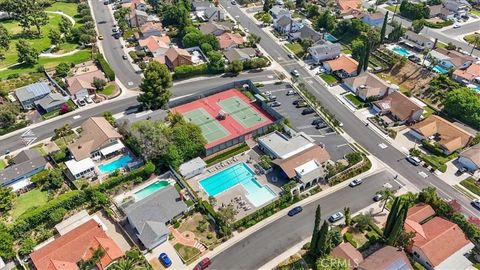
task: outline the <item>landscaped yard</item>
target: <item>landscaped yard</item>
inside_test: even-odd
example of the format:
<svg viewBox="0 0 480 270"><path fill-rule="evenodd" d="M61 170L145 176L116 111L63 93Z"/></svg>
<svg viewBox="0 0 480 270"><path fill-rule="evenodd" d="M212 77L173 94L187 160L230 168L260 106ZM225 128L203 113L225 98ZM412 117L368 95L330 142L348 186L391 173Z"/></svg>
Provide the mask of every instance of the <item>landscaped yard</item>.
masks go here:
<svg viewBox="0 0 480 270"><path fill-rule="evenodd" d="M49 119L58 116L60 113L60 109L59 109L43 114L42 117L44 120ZM77 107L74 102L70 99L67 102L68 105L71 110L75 110Z"/></svg>
<svg viewBox="0 0 480 270"><path fill-rule="evenodd" d="M392 12L399 11L399 6L396 11L396 8L397 7L388 5L384 7L386 8L384 9L388 9L387 10Z"/></svg>
<svg viewBox="0 0 480 270"><path fill-rule="evenodd" d="M2 159L0 159L0 170L3 170L6 166L6 164L4 160Z"/></svg>
<svg viewBox="0 0 480 270"><path fill-rule="evenodd" d="M220 242L216 235L215 231L210 225L210 223L206 220L202 214L196 213L185 220L178 229L179 232L183 233L188 231L194 233L196 239L205 245L209 248L213 248L219 244Z"/></svg>
<svg viewBox="0 0 480 270"><path fill-rule="evenodd" d="M419 157L423 160L428 164L434 168L442 172L446 172L447 168L446 163L450 160L447 158L434 155L429 155L423 154Z"/></svg>
<svg viewBox="0 0 480 270"><path fill-rule="evenodd" d="M476 37L480 37L480 34L472 34L464 36L464 38L463 39L470 44L474 43ZM480 45L480 44L477 44L477 46Z"/></svg>
<svg viewBox="0 0 480 270"><path fill-rule="evenodd" d="M115 90L115 84L110 84L108 85L102 90L97 93L102 94L108 96L109 96L113 94Z"/></svg>
<svg viewBox="0 0 480 270"><path fill-rule="evenodd" d="M476 16L480 16L480 10L478 9L472 8L470 11L470 13L476 15Z"/></svg>
<svg viewBox="0 0 480 270"><path fill-rule="evenodd" d="M26 193L24 193L17 197L14 204L13 208L11 212L12 217L17 218L29 208L42 205L47 202L48 197L48 193L37 188Z"/></svg>
<svg viewBox="0 0 480 270"><path fill-rule="evenodd" d="M178 243L174 245L174 247L179 254L185 261L186 264L188 264L195 260L195 259L199 257L200 253L200 250L197 249L192 247L183 245L179 243Z"/></svg>
<svg viewBox="0 0 480 270"><path fill-rule="evenodd" d="M327 83L327 84L332 85L337 83L338 81L335 76L334 76L330 74L323 74L319 76Z"/></svg>
<svg viewBox="0 0 480 270"><path fill-rule="evenodd" d="M362 100L357 96L351 93L349 93L344 96L353 103L357 108L361 108L365 106L365 102Z"/></svg>
<svg viewBox="0 0 480 270"><path fill-rule="evenodd" d="M303 57L303 56L305 52L303 48L300 43L295 42L293 43L289 43L285 45L288 49L290 49L296 56L300 58Z"/></svg>
<svg viewBox="0 0 480 270"><path fill-rule="evenodd" d="M477 181L475 180L471 177L468 178L460 182L461 185L473 193L479 196L480 196L480 186L477 185Z"/></svg>
<svg viewBox="0 0 480 270"><path fill-rule="evenodd" d="M54 141L57 146L61 149L66 149L68 144L72 142L73 142L76 137L76 134L70 134L70 135L60 138L59 138Z"/></svg>
<svg viewBox="0 0 480 270"><path fill-rule="evenodd" d="M78 4L73 2L56 2L51 5L51 6L46 8L46 11L59 11L64 13L74 18L77 24L78 23L80 18L77 16L77 8Z"/></svg>

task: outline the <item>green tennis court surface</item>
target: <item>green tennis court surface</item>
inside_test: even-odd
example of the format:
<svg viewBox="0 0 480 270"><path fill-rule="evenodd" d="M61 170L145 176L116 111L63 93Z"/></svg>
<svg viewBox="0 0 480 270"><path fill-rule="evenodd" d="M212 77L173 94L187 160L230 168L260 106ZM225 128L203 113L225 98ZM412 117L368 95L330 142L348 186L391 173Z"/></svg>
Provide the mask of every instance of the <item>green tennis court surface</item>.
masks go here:
<svg viewBox="0 0 480 270"><path fill-rule="evenodd" d="M193 123L197 125L201 128L203 134L208 143L219 139L225 137L230 134L222 125L218 123L216 119L211 116L204 108L199 108L183 113L184 118L188 121Z"/></svg>
<svg viewBox="0 0 480 270"><path fill-rule="evenodd" d="M250 128L267 120L264 116L258 113L251 107L238 97L231 97L220 101L219 100L218 104L222 109L224 111L231 116L245 128Z"/></svg>

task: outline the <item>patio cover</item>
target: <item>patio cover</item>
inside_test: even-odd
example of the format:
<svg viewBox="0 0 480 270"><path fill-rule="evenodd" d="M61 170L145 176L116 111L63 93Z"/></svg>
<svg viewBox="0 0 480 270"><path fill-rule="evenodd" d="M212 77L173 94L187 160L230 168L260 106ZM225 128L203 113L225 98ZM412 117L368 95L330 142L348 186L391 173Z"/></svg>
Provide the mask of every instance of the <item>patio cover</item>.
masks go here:
<svg viewBox="0 0 480 270"><path fill-rule="evenodd" d="M110 154L120 150L126 147L124 145L120 140L117 140L117 143L114 144L104 148L100 150L101 154L104 156L106 156Z"/></svg>

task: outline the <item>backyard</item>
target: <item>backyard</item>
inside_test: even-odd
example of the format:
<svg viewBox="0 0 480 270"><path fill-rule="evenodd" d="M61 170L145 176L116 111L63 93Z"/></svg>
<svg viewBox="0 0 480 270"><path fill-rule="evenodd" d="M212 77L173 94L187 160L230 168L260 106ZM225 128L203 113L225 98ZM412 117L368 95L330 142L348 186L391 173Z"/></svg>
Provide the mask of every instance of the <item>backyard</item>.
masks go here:
<svg viewBox="0 0 480 270"><path fill-rule="evenodd" d="M303 48L300 43L295 42L293 43L289 43L285 45L288 49L294 53L297 57L302 58L305 53L305 52Z"/></svg>
<svg viewBox="0 0 480 270"><path fill-rule="evenodd" d="M220 242L214 230L211 226L209 222L204 218L202 214L196 212L195 214L187 218L181 225L177 230L182 233L191 232L195 235L195 240L199 241L205 245L209 248L212 249L217 246Z"/></svg>
<svg viewBox="0 0 480 270"><path fill-rule="evenodd" d="M21 73L18 77L5 80L0 80L0 92L4 93L6 97L8 92L12 91L16 89L36 82L41 79L45 78L43 73L37 72L34 73L22 74Z"/></svg>
<svg viewBox="0 0 480 270"><path fill-rule="evenodd" d="M69 135L68 135L64 137L55 139L54 141L57 146L61 149L63 150L67 148L67 145L74 141L76 137L76 134L74 133Z"/></svg>
<svg viewBox="0 0 480 270"><path fill-rule="evenodd" d="M16 219L17 218L23 213L30 208L35 207L37 207L46 203L48 199L48 194L46 191L42 191L38 188L22 194L16 198L13 208L11 212L12 217Z"/></svg>

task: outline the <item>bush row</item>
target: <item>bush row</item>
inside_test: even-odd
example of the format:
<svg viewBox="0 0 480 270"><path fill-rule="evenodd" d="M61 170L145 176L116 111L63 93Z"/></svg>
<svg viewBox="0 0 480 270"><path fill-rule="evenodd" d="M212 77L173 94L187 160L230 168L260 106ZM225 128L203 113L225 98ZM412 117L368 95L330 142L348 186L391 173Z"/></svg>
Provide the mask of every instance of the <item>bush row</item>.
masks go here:
<svg viewBox="0 0 480 270"><path fill-rule="evenodd" d="M422 146L426 149L431 153L438 156L445 156L441 148L430 143L426 140L422 140Z"/></svg>
<svg viewBox="0 0 480 270"><path fill-rule="evenodd" d="M152 162L147 162L145 165L139 168L133 170L126 174L125 174L118 176L112 177L108 179L96 187L95 186L95 190L97 190L101 192L104 192L122 184L125 183L132 181L138 177L145 179L151 175L155 170L155 166Z"/></svg>
<svg viewBox="0 0 480 270"><path fill-rule="evenodd" d="M226 151L211 158L206 160L207 166L210 166L214 164L229 158L233 156L246 151L250 148L248 146L245 142L236 147Z"/></svg>
<svg viewBox="0 0 480 270"><path fill-rule="evenodd" d="M100 66L102 70L105 74L109 81L114 81L115 79L115 74L108 62L106 61L104 57L101 53L97 53L96 57L96 61L99 66L100 64Z"/></svg>
<svg viewBox="0 0 480 270"><path fill-rule="evenodd" d="M358 244L357 243L353 238L353 236L350 232L346 232L344 235L344 237L345 241L349 242L353 247L357 248Z"/></svg>
<svg viewBox="0 0 480 270"><path fill-rule="evenodd" d="M175 68L175 78L180 79L187 78L199 75L208 74L209 72L207 63L203 63L205 64L195 65L182 65Z"/></svg>
<svg viewBox="0 0 480 270"><path fill-rule="evenodd" d="M371 167L372 165L369 159L365 157L365 159L364 163L360 166L354 169L348 170L348 172L342 173L341 174L336 176L329 179L328 180L329 186L333 186L344 181L362 173L368 171Z"/></svg>

